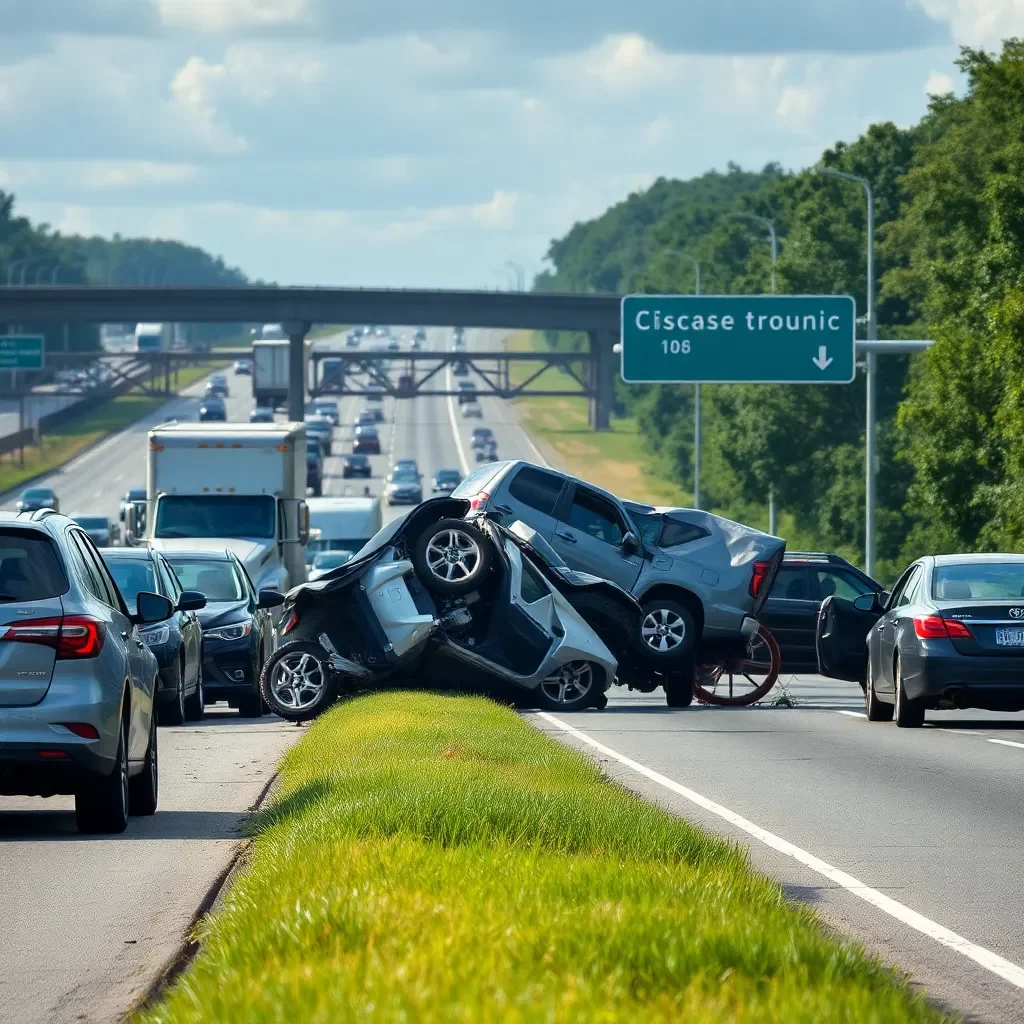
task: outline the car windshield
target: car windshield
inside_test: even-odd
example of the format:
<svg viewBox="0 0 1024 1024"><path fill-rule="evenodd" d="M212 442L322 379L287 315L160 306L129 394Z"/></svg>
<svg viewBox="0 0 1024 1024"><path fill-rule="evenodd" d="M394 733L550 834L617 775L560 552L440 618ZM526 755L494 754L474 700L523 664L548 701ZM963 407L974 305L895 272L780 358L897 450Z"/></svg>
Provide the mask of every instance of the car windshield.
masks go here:
<svg viewBox="0 0 1024 1024"><path fill-rule="evenodd" d="M435 479L437 482L454 483L456 484L460 482L461 478L461 474L456 471L446 471L442 470L435 475Z"/></svg>
<svg viewBox="0 0 1024 1024"><path fill-rule="evenodd" d="M129 609L135 609L138 596L141 592L159 593L153 564L149 559L108 557L104 559L126 604Z"/></svg>
<svg viewBox="0 0 1024 1024"><path fill-rule="evenodd" d="M1024 597L1024 562L980 562L936 566L932 583L932 597L937 600L968 600L1021 601Z"/></svg>
<svg viewBox="0 0 1024 1024"><path fill-rule="evenodd" d="M245 592L234 563L226 559L216 560L212 559L194 560L173 558L169 560L183 590L197 591L203 594L209 602L235 602L244 598Z"/></svg>
<svg viewBox="0 0 1024 1024"><path fill-rule="evenodd" d="M38 601L56 597L67 592L68 585L53 546L46 536L28 530L0 531L0 603L23 601Z"/></svg>
<svg viewBox="0 0 1024 1024"><path fill-rule="evenodd" d="M49 500L53 498L54 492L49 489L40 489L29 489L25 491L23 497L30 499L44 499Z"/></svg>
<svg viewBox="0 0 1024 1024"><path fill-rule="evenodd" d="M77 524L87 531L95 531L109 529L109 522L105 517L87 516L83 517L75 516L73 519Z"/></svg>
<svg viewBox="0 0 1024 1024"><path fill-rule="evenodd" d="M419 480L418 474L414 470L404 469L395 471L392 475L392 482L396 483L411 484L418 484Z"/></svg>
<svg viewBox="0 0 1024 1024"><path fill-rule="evenodd" d="M154 535L158 539L189 538L247 538L272 539L275 535L275 500L269 495L244 496L220 495L210 497L168 495L158 501Z"/></svg>
<svg viewBox="0 0 1024 1024"><path fill-rule="evenodd" d="M353 550L339 550L337 551L328 551L317 554L313 561L312 566L313 569L325 571L333 569L351 560L354 554Z"/></svg>

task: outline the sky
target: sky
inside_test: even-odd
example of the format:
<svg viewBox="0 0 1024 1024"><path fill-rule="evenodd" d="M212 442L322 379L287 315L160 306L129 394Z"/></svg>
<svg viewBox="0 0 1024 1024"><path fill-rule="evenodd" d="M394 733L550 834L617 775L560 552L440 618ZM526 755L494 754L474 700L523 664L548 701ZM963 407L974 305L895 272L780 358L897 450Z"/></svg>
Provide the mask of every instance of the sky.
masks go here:
<svg viewBox="0 0 1024 1024"><path fill-rule="evenodd" d="M994 49L1007 35L1024 35L1023 0L430 0L0 0L0 188L15 192L19 211L68 233L176 238L205 248L258 279L286 284L460 288L509 287L515 276L508 260L539 272L551 240L659 177L688 177L735 162L753 170L776 160L788 169L808 166L835 141L855 139L873 121L911 125L924 113L929 95L963 87L954 64L961 44Z"/></svg>

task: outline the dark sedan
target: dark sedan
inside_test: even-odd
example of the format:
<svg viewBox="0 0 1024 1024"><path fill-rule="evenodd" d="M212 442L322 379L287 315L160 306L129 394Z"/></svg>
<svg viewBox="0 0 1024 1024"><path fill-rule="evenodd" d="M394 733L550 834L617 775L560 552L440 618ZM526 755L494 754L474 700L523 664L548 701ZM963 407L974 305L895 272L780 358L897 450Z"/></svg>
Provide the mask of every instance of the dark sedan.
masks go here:
<svg viewBox="0 0 1024 1024"><path fill-rule="evenodd" d="M815 638L820 607L825 598L834 595L849 602L862 595L880 591L883 587L849 562L836 554L801 552L787 552L771 590L758 616L760 622L770 630L779 645L783 670L791 672L817 672L817 658Z"/></svg>
<svg viewBox="0 0 1024 1024"><path fill-rule="evenodd" d="M211 376L206 386L206 391L208 395L213 395L226 398L229 397L229 388L226 376L220 374Z"/></svg>
<svg viewBox="0 0 1024 1024"><path fill-rule="evenodd" d="M225 700L244 717L260 717L264 710L259 681L264 662L274 650L274 630L270 609L283 605L284 597L272 591L256 591L243 565L232 552L225 551L174 554L169 561L181 585L205 595L207 602L199 617L203 638L203 677L206 702Z"/></svg>
<svg viewBox="0 0 1024 1024"><path fill-rule="evenodd" d="M352 450L353 454L380 454L381 450L379 436L375 428L361 427L357 431L353 439L352 446Z"/></svg>
<svg viewBox="0 0 1024 1024"><path fill-rule="evenodd" d="M200 421L205 422L211 421L216 422L227 422L227 412L225 402L221 398L213 396L206 397L200 407L199 414Z"/></svg>
<svg viewBox="0 0 1024 1024"><path fill-rule="evenodd" d="M462 475L458 469L441 469L436 472L433 478L432 491L435 494L449 494L462 482Z"/></svg>
<svg viewBox="0 0 1024 1024"><path fill-rule="evenodd" d="M858 681L864 686L867 716L870 721L895 721L902 728L921 726L928 709L974 707L1005 711L1024 711L1024 554L971 554L922 557L909 567L889 593L869 594L849 602L833 596L822 603L817 633L820 671L830 677Z"/></svg>
<svg viewBox="0 0 1024 1024"><path fill-rule="evenodd" d="M163 723L174 725L202 719L204 710L202 663L202 636L197 612L207 604L202 594L183 590L170 567L162 555L147 548L108 548L99 550L127 606L135 607L140 592L157 593L171 601L176 610L170 618L152 626L140 628L139 636L156 657L159 668L159 717Z"/></svg>
<svg viewBox="0 0 1024 1024"><path fill-rule="evenodd" d="M322 495L323 487L323 479L324 463L320 451L307 449L306 458L306 482L307 490L314 496L318 497Z"/></svg>
<svg viewBox="0 0 1024 1024"><path fill-rule="evenodd" d="M358 454L345 455L342 466L342 472L343 478L361 477L368 478L372 478L372 466L370 460L366 455Z"/></svg>
<svg viewBox="0 0 1024 1024"><path fill-rule="evenodd" d="M59 500L52 488L38 487L24 490L15 505L18 512L35 511L48 508L59 512Z"/></svg>

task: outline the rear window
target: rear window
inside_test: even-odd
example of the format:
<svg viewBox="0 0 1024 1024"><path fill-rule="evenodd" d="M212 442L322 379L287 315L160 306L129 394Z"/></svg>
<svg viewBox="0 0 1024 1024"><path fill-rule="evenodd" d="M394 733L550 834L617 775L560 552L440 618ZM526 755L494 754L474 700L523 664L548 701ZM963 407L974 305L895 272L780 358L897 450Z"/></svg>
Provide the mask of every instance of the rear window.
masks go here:
<svg viewBox="0 0 1024 1024"><path fill-rule="evenodd" d="M1024 562L983 562L941 566L936 567L932 582L932 597L937 600L975 600L1018 601L1024 598Z"/></svg>
<svg viewBox="0 0 1024 1024"><path fill-rule="evenodd" d="M466 477L453 493L452 497L462 497L475 495L485 488L505 467L505 465L485 465L475 470Z"/></svg>
<svg viewBox="0 0 1024 1024"><path fill-rule="evenodd" d="M562 478L532 467L524 467L518 471L509 488L510 494L524 504L546 515L552 515L563 485Z"/></svg>
<svg viewBox="0 0 1024 1024"><path fill-rule="evenodd" d="M68 583L53 545L47 537L30 531L1 531L0 536L0 602L45 600L67 593Z"/></svg>
<svg viewBox="0 0 1024 1024"><path fill-rule="evenodd" d="M659 542L661 547L670 547L690 543L711 535L706 528L670 519L666 519Z"/></svg>

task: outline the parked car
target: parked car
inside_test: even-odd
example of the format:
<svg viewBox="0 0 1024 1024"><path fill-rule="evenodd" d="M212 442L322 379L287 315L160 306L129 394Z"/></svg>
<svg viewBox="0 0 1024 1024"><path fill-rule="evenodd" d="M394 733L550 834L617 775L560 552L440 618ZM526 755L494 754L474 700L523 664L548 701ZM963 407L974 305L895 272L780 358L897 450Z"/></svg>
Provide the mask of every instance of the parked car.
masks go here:
<svg viewBox="0 0 1024 1024"><path fill-rule="evenodd" d="M758 619L771 631L779 646L784 670L800 672L817 672L818 666L815 638L821 602L828 596L835 595L851 601L860 595L879 592L883 587L846 560L836 554L795 552L787 552Z"/></svg>
<svg viewBox="0 0 1024 1024"><path fill-rule="evenodd" d="M235 360L233 367L234 373L237 375L251 375L252 371L252 364L250 359L246 358L242 358Z"/></svg>
<svg viewBox="0 0 1024 1024"><path fill-rule="evenodd" d="M478 402L474 401L470 401L463 403L461 409L463 418L482 418L483 414L482 408Z"/></svg>
<svg viewBox="0 0 1024 1024"><path fill-rule="evenodd" d="M208 396L202 403L199 410L199 421L204 422L212 421L219 422L227 422L227 411L225 403L221 398L214 396Z"/></svg>
<svg viewBox="0 0 1024 1024"><path fill-rule="evenodd" d="M347 550L331 550L319 552L315 556L308 575L309 582L313 582L352 559L354 552Z"/></svg>
<svg viewBox="0 0 1024 1024"><path fill-rule="evenodd" d="M380 454L381 450L379 436L375 427L360 427L355 433L352 444L352 454Z"/></svg>
<svg viewBox="0 0 1024 1024"><path fill-rule="evenodd" d="M109 517L96 515L77 515L73 514L69 517L75 522L87 533L94 544L101 548L111 547L120 542L120 531Z"/></svg>
<svg viewBox="0 0 1024 1024"><path fill-rule="evenodd" d="M385 493L386 499L389 506L404 504L418 504L423 501L422 485L420 475L415 469L407 468L396 468L387 478Z"/></svg>
<svg viewBox="0 0 1024 1024"><path fill-rule="evenodd" d="M344 479L355 477L361 477L368 478L372 477L372 467L369 459L366 455L358 454L349 454L344 457L342 468L342 475Z"/></svg>
<svg viewBox="0 0 1024 1024"><path fill-rule="evenodd" d="M251 412L249 418L249 423L273 423L275 419L274 410L268 407L256 407Z"/></svg>
<svg viewBox="0 0 1024 1024"><path fill-rule="evenodd" d="M210 377L206 387L206 394L224 398L229 397L229 389L227 377L223 375L217 374Z"/></svg>
<svg viewBox="0 0 1024 1024"><path fill-rule="evenodd" d="M857 681L864 687L867 717L871 721L894 721L902 729L922 726L928 709L975 707L1001 711L1024 711L1024 554L954 554L922 557L910 565L890 591L857 596L852 602L835 595L823 600L817 628L817 645L821 672L829 677Z"/></svg>
<svg viewBox="0 0 1024 1024"><path fill-rule="evenodd" d="M16 504L16 511L21 512L29 512L44 509L51 509L59 512L59 500L54 490L48 487L32 487L22 492Z"/></svg>
<svg viewBox="0 0 1024 1024"><path fill-rule="evenodd" d="M259 679L265 661L274 650L275 636L271 610L283 604L284 596L268 589L257 593L241 561L231 552L225 550L175 554L168 559L181 586L206 596L206 606L198 613L203 637L203 684L206 703L225 700L244 717L259 717L265 712L259 690Z"/></svg>
<svg viewBox="0 0 1024 1024"><path fill-rule="evenodd" d="M462 475L460 471L456 469L440 469L434 475L432 483L432 492L435 494L449 494L462 482Z"/></svg>
<svg viewBox="0 0 1024 1024"><path fill-rule="evenodd" d="M451 496L470 500L474 509L484 510L505 524L519 519L538 532L570 567L614 582L638 598L643 610L642 633L635 639L650 671L628 683L642 690L664 684L669 705L686 704L692 699L694 665L743 655L759 629L758 615L781 565L785 541L697 509L662 509L623 500L580 479L518 460L485 464L469 475Z"/></svg>
<svg viewBox="0 0 1024 1024"><path fill-rule="evenodd" d="M139 631L140 638L152 651L159 665L158 714L161 723L176 725L201 719L204 713L202 668L202 634L197 612L206 606L206 598L200 593L183 591L172 569L161 554L145 547L99 549L126 605L130 607L136 602L140 593L157 593L167 598L175 608L173 614L162 622Z"/></svg>
<svg viewBox="0 0 1024 1024"><path fill-rule="evenodd" d="M83 833L121 833L127 826L129 815L152 815L158 802L157 732L154 705L159 667L151 650L139 640L139 628L155 626L173 615L170 600L154 593L139 593L133 612L129 610L95 545L76 523L49 510L30 513L0 513L0 592L11 597L0 605L4 649L0 664L0 795L74 795L77 826Z"/></svg>
<svg viewBox="0 0 1024 1024"><path fill-rule="evenodd" d="M120 501L120 505L119 518L121 522L125 522L128 510L131 506L145 503L147 498L147 491L145 487L137 487L129 489Z"/></svg>

